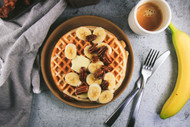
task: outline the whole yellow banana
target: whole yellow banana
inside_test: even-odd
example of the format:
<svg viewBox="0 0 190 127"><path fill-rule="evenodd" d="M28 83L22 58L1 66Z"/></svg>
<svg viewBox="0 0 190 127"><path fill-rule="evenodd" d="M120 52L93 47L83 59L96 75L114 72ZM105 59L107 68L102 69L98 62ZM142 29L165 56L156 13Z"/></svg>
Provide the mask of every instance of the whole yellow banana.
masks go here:
<svg viewBox="0 0 190 127"><path fill-rule="evenodd" d="M178 75L176 84L174 89L172 93L169 98L164 105L160 114L161 119L165 119L174 115L179 112L188 100L190 97L190 37L185 33L176 28L171 22L169 26L169 27L172 32L172 38L174 46L176 51L178 62Z"/></svg>

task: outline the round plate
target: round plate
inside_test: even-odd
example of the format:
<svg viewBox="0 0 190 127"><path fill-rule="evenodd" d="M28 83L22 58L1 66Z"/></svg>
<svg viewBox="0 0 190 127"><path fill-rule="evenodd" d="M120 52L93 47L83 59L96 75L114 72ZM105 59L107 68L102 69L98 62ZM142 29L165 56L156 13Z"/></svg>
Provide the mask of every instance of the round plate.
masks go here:
<svg viewBox="0 0 190 127"><path fill-rule="evenodd" d="M80 108L94 108L99 107L104 105L106 104L92 103L87 102L71 101L65 100L63 97L63 93L58 90L51 74L50 65L50 60L52 51L55 45L62 36L71 30L78 27L83 26L99 26L104 28L113 33L118 39L118 40L122 40L126 42L126 49L129 53L129 55L127 65L126 76L121 86L115 91L113 100L112 101L116 99L123 92L127 86L132 76L134 64L134 57L132 48L130 43L127 37L123 31L116 25L110 21L100 17L87 15L85 16L80 16L72 18L66 21L57 27L51 34L47 40L43 48L41 56L41 68L43 77L48 87L53 94L62 101L72 106Z"/></svg>

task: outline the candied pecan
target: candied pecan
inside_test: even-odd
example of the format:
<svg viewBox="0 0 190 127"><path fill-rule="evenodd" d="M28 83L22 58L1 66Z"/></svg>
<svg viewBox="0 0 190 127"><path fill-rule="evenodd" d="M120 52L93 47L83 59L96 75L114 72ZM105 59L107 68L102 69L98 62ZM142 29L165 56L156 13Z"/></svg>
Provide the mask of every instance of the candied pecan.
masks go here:
<svg viewBox="0 0 190 127"><path fill-rule="evenodd" d="M76 89L75 93L78 95L83 93L87 93L88 92L88 88L89 88L87 84L85 82L84 85L79 85L81 86L76 87Z"/></svg>
<svg viewBox="0 0 190 127"><path fill-rule="evenodd" d="M87 76L87 69L85 67L81 67L79 73L79 78L81 81L85 81Z"/></svg>
<svg viewBox="0 0 190 127"><path fill-rule="evenodd" d="M102 46L98 51L97 53L98 57L103 58L108 49L107 46Z"/></svg>
<svg viewBox="0 0 190 127"><path fill-rule="evenodd" d="M104 90L108 89L109 83L109 82L105 80L104 79L100 85L102 89L103 90Z"/></svg>
<svg viewBox="0 0 190 127"><path fill-rule="evenodd" d="M86 37L86 41L90 42L94 41L97 37L96 35L92 34L87 36Z"/></svg>
<svg viewBox="0 0 190 127"><path fill-rule="evenodd" d="M14 7L18 8L21 8L23 6L30 5L30 0L3 0L4 4L0 9L0 18L7 18L10 13L16 8Z"/></svg>
<svg viewBox="0 0 190 127"><path fill-rule="evenodd" d="M4 0L4 4L0 9L0 18L4 18L8 17L8 15L11 11L15 9L15 7L17 0Z"/></svg>
<svg viewBox="0 0 190 127"><path fill-rule="evenodd" d="M91 53L92 54L97 52L98 50L97 44L92 44L92 46L90 46L88 50L90 54Z"/></svg>
<svg viewBox="0 0 190 127"><path fill-rule="evenodd" d="M107 68L107 66L103 65L101 67L102 70L106 70Z"/></svg>
<svg viewBox="0 0 190 127"><path fill-rule="evenodd" d="M103 77L105 73L102 69L99 69L95 71L94 76L96 78L103 78Z"/></svg>
<svg viewBox="0 0 190 127"><path fill-rule="evenodd" d="M9 9L14 9L15 7L15 2L11 1L7 3L6 2L5 7L11 8Z"/></svg>
<svg viewBox="0 0 190 127"><path fill-rule="evenodd" d="M112 59L110 55L109 56L108 52L106 52L105 55L102 60L103 60L103 62L107 65L111 64L112 63Z"/></svg>
<svg viewBox="0 0 190 127"><path fill-rule="evenodd" d="M107 66L103 65L102 64L101 69L105 71L105 73L110 72L114 69L110 66Z"/></svg>
<svg viewBox="0 0 190 127"><path fill-rule="evenodd" d="M100 57L95 56L92 56L92 60L91 58L92 63L94 63L98 62L99 58Z"/></svg>
<svg viewBox="0 0 190 127"><path fill-rule="evenodd" d="M0 9L0 13L1 17L0 18L4 18L8 17L8 14L16 7L11 3L13 2L9 3L11 2L8 3L5 5Z"/></svg>

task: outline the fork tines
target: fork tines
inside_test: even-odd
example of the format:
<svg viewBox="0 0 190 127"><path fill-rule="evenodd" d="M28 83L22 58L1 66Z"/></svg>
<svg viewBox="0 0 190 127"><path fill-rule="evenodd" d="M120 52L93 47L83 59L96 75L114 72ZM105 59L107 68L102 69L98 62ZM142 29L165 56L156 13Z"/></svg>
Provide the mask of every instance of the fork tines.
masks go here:
<svg viewBox="0 0 190 127"><path fill-rule="evenodd" d="M159 54L159 51L152 49L151 49L148 54L148 56L147 56L143 66L148 69L152 69L152 67L153 67L156 60Z"/></svg>

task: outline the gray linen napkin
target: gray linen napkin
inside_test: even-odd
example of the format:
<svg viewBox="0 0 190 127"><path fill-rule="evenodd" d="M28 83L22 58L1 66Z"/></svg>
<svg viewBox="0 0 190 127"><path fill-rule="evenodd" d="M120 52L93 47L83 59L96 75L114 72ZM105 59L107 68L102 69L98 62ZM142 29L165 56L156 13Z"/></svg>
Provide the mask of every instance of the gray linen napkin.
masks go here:
<svg viewBox="0 0 190 127"><path fill-rule="evenodd" d="M10 22L6 22L0 19L0 126L5 127L26 127L28 123L31 108L32 94L31 89L33 85L33 92L38 93L40 92L40 87L39 74L37 60L36 58L38 50L44 40L51 25L58 17L62 13L66 7L66 4L64 0L47 0L41 2L36 5L28 12L16 19Z"/></svg>

